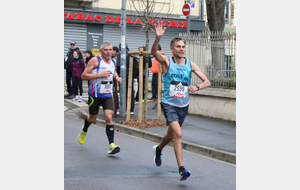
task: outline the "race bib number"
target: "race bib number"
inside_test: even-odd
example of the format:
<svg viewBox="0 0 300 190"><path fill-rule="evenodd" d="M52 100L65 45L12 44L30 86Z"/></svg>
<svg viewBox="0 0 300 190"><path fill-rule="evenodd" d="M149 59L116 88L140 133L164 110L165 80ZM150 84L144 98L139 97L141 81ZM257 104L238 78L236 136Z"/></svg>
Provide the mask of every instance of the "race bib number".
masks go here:
<svg viewBox="0 0 300 190"><path fill-rule="evenodd" d="M113 87L113 82L111 81L101 81L100 93L103 94L108 94L112 93Z"/></svg>
<svg viewBox="0 0 300 190"><path fill-rule="evenodd" d="M187 82L183 82L171 81L169 92L169 95L173 97L180 98L185 98L187 96L188 90L188 84Z"/></svg>

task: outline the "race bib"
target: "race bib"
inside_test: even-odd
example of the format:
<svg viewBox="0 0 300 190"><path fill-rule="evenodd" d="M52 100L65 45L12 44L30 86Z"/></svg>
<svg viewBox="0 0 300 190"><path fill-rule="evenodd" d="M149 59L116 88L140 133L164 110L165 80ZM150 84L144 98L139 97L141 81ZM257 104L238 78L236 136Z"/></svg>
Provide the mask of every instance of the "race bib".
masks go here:
<svg viewBox="0 0 300 190"><path fill-rule="evenodd" d="M101 81L100 92L102 94L108 94L112 93L113 89L113 82L111 81Z"/></svg>
<svg viewBox="0 0 300 190"><path fill-rule="evenodd" d="M185 98L187 96L188 90L188 84L187 82L183 82L171 81L169 92L169 95L172 97L181 98Z"/></svg>

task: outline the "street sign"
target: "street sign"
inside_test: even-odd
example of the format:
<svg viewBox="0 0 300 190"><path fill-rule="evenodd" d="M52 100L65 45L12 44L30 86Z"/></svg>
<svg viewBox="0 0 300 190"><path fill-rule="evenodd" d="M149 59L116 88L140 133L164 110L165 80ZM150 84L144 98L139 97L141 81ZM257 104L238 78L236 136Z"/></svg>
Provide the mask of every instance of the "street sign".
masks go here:
<svg viewBox="0 0 300 190"><path fill-rule="evenodd" d="M195 2L194 1L190 1L190 6L191 8L195 8Z"/></svg>
<svg viewBox="0 0 300 190"><path fill-rule="evenodd" d="M182 11L183 15L187 17L188 16L189 16L191 9L190 5L187 3L183 5Z"/></svg>

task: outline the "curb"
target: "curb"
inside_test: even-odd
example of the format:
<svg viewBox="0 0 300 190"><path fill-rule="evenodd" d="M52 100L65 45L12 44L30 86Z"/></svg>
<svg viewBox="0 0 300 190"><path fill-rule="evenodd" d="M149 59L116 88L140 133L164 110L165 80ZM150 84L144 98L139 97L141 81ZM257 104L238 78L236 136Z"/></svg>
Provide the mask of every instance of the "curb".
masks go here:
<svg viewBox="0 0 300 190"><path fill-rule="evenodd" d="M186 150L206 156L231 163L236 164L236 154L234 153L229 152L220 150L202 145L197 144L189 142L182 140L182 149ZM131 135L149 140L155 142L159 143L161 140L163 136L155 133L140 130L140 129L129 127L118 123L114 123L115 131ZM104 120L97 118L95 123L94 124L101 127L106 126L106 124L105 120ZM86 111L80 110L79 111L79 116L83 119L85 119L89 115ZM173 146L173 141L172 141L167 145Z"/></svg>

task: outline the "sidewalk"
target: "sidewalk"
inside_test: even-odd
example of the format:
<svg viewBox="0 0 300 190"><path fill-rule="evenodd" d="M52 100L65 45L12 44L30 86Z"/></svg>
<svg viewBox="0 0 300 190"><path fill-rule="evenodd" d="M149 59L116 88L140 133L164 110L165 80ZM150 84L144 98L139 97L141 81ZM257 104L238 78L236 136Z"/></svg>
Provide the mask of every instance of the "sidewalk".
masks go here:
<svg viewBox="0 0 300 190"><path fill-rule="evenodd" d="M188 114L182 127L182 147L187 150L204 155L232 163L236 164L236 126L235 122L228 121L200 116ZM155 142L159 142L167 130L167 127L160 127L139 129L119 124L120 121L125 121L127 116L123 117L117 115L116 119L113 115L113 121L115 126L115 130L119 132L125 133L147 139ZM86 118L88 115L88 105L86 104L88 97L88 93L83 93L83 102L81 103L72 101L71 99L65 98L65 112L70 107L70 103L81 108L79 114L82 118ZM152 109L157 102L155 101L148 101L147 106L147 119L157 119L157 108ZM103 111L99 110L98 118L95 124L101 124L105 126L104 116ZM138 104L135 104L134 115L131 115L130 118L138 118ZM161 120L165 121L165 119L162 112ZM66 107L67 103L69 107Z"/></svg>

